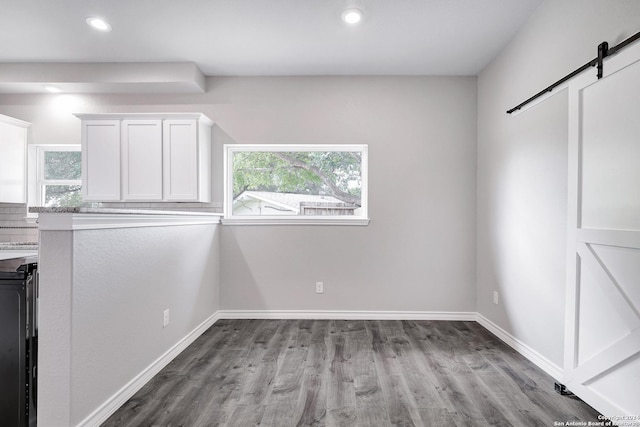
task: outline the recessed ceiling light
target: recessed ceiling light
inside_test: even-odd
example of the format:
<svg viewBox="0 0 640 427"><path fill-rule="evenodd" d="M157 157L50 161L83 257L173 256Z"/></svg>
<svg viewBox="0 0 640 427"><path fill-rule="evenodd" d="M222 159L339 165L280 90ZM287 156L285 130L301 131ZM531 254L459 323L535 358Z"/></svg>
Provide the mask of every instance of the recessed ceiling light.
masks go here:
<svg viewBox="0 0 640 427"><path fill-rule="evenodd" d="M104 20L100 18L96 17L90 17L86 19L86 23L93 28L100 31L107 32L111 31L112 28L110 24Z"/></svg>
<svg viewBox="0 0 640 427"><path fill-rule="evenodd" d="M362 10L353 8L354 9L349 9L345 10L342 14L342 18L346 23L351 25L359 23L362 20L363 14Z"/></svg>
<svg viewBox="0 0 640 427"><path fill-rule="evenodd" d="M46 85L44 86L45 90L46 90L51 93L61 93L62 91L62 89L52 85Z"/></svg>

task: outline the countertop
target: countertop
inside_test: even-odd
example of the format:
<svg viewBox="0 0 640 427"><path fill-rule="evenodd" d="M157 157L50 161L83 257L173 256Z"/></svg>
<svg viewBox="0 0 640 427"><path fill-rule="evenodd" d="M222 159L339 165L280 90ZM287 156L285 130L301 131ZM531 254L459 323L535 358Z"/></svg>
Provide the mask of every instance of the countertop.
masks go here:
<svg viewBox="0 0 640 427"><path fill-rule="evenodd" d="M11 250L38 250L38 242L0 242L0 251Z"/></svg>
<svg viewBox="0 0 640 427"><path fill-rule="evenodd" d="M223 216L219 213L183 211L153 210L122 209L110 208L98 208L76 207L29 207L29 213L48 214L55 213L66 214L93 214L116 215L175 215L198 216Z"/></svg>
<svg viewBox="0 0 640 427"><path fill-rule="evenodd" d="M0 250L0 261L16 259L27 259L34 260L29 262L37 262L38 250Z"/></svg>
<svg viewBox="0 0 640 427"><path fill-rule="evenodd" d="M35 261L37 261L38 249L38 242L0 242L0 261L8 260L27 257L31 258Z"/></svg>

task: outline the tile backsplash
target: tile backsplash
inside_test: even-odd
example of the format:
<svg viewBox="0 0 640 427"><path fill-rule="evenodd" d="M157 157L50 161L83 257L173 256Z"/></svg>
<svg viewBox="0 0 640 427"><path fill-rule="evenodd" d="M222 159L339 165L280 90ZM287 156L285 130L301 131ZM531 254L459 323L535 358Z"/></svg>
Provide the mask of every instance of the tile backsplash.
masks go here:
<svg viewBox="0 0 640 427"><path fill-rule="evenodd" d="M26 215L27 209L25 204L14 204L0 203L0 242L38 242L38 228L36 223L28 223L23 219Z"/></svg>
<svg viewBox="0 0 640 427"><path fill-rule="evenodd" d="M135 203L131 202L103 202L96 204L104 208L111 208L124 209L122 208L137 209L164 210L173 211L181 211L211 213L222 213L222 203L204 203L166 202Z"/></svg>

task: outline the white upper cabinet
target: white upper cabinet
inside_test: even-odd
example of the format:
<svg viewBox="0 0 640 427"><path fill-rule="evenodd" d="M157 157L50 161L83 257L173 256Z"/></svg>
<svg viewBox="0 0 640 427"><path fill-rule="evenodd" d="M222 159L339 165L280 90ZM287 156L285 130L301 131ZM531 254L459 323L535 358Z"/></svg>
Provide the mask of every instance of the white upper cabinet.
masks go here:
<svg viewBox="0 0 640 427"><path fill-rule="evenodd" d="M121 142L122 154L122 197L125 200L135 201L162 200L163 171L162 154L163 150L162 129L162 120L123 120L121 131L122 138Z"/></svg>
<svg viewBox="0 0 640 427"><path fill-rule="evenodd" d="M119 120L82 120L82 186L83 199L89 201L117 201L121 199L120 190L121 177L120 166L121 149L120 140L120 131L121 125Z"/></svg>
<svg viewBox="0 0 640 427"><path fill-rule="evenodd" d="M194 120L164 120L163 125L163 168L164 172L163 189L163 198L170 201L185 200L209 200L211 191L211 171L208 162L211 157L210 145L208 141L204 142L197 135L210 135L209 126ZM194 186L193 182L198 182L198 187Z"/></svg>
<svg viewBox="0 0 640 427"><path fill-rule="evenodd" d="M30 125L29 123L6 116L0 114L0 203L26 203L26 161L27 129Z"/></svg>
<svg viewBox="0 0 640 427"><path fill-rule="evenodd" d="M82 121L83 185L83 199L90 201L135 201L207 202L211 201L211 121L204 114L170 114L77 114Z"/></svg>

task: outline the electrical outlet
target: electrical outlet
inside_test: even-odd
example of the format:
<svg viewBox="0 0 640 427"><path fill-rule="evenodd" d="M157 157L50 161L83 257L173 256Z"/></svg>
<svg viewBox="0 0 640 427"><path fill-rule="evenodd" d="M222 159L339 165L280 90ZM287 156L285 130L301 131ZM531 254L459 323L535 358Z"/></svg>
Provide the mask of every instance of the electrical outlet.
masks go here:
<svg viewBox="0 0 640 427"><path fill-rule="evenodd" d="M320 294L324 292L324 287L323 282L316 282L316 293L318 293Z"/></svg>
<svg viewBox="0 0 640 427"><path fill-rule="evenodd" d="M499 302L499 295L498 291L494 291L493 294L493 303L497 305Z"/></svg>
<svg viewBox="0 0 640 427"><path fill-rule="evenodd" d="M170 322L170 313L169 309L165 309L163 313L163 328L168 326Z"/></svg>

